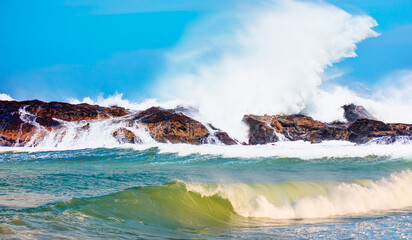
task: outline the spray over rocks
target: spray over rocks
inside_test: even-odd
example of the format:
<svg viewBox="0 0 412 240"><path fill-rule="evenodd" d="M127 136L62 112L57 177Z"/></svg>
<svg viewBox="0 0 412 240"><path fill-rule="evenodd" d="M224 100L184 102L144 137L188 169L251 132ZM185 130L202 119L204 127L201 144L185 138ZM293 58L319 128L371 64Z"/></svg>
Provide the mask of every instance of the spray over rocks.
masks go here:
<svg viewBox="0 0 412 240"><path fill-rule="evenodd" d="M85 139L92 141L105 140L107 144L117 143L122 144L126 143L139 144L155 142L166 143L173 143L202 144L206 143L225 144L233 144L237 143L224 132L212 128L187 116L180 111L171 109L163 109L159 107L153 107L141 112L132 112L124 108L115 106L109 107L101 107L96 105L53 102L48 103L36 100L31 101L0 101L0 146L36 146L44 144L50 144L57 146L71 139L67 144L78 142Z"/></svg>
<svg viewBox="0 0 412 240"><path fill-rule="evenodd" d="M173 109L164 109L160 107L152 107L143 111L132 111L118 106L104 107L95 105L54 102L49 103L34 100L32 101L0 101L0 145L17 147L48 146L57 147L63 145L75 145L82 144L87 147L96 147L115 146L119 144L182 143L195 145L206 144L235 145L240 143L223 130L219 129L208 123L204 123L189 116L194 109L184 109L180 107ZM348 141L360 144L369 142L384 143L393 143L400 139L403 140L412 138L412 124L392 123L386 123L376 120L362 107L351 104L343 107L348 121L327 123L315 120L311 117L303 115L244 115L243 120L249 128L249 136L248 143L242 143L251 145L266 144L282 141L297 141L301 140L316 143L332 140ZM96 144L91 146L89 141Z"/></svg>

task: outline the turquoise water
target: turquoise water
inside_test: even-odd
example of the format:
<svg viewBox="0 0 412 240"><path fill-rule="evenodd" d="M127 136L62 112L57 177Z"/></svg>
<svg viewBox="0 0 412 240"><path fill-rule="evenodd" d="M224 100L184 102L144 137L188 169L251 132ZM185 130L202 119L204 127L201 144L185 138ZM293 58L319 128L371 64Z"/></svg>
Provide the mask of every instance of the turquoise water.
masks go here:
<svg viewBox="0 0 412 240"><path fill-rule="evenodd" d="M412 160L407 156L370 155L363 157L327 157L306 159L286 157L225 157L221 155L168 153L159 146L146 149L136 150L125 148L108 148L37 152L4 152L0 154L0 237L7 239L75 239L200 238L357 238L412 238L412 170Z"/></svg>

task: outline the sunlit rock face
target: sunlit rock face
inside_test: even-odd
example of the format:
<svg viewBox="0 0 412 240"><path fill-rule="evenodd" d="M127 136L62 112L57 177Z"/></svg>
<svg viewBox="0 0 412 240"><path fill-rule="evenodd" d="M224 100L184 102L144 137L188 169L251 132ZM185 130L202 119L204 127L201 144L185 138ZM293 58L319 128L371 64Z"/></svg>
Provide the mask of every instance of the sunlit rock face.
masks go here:
<svg viewBox="0 0 412 240"><path fill-rule="evenodd" d="M176 143L199 144L207 143L224 144L236 144L236 141L229 137L228 134L219 130L208 129L204 124L189 117L180 111L176 110L153 107L141 112L131 112L121 107L101 107L96 105L82 104L72 104L57 102L52 102L48 103L36 100L19 102L17 101L0 101L0 146L34 146L50 135L54 135L54 144L59 145L58 141L63 141L65 135L72 134L73 139L81 138L95 126L95 122L107 119L107 124L103 124L105 128L101 127L101 131L110 131L109 135L115 139L120 144L128 143L139 144L143 143L140 137L133 131L144 127L154 141L164 143Z"/></svg>

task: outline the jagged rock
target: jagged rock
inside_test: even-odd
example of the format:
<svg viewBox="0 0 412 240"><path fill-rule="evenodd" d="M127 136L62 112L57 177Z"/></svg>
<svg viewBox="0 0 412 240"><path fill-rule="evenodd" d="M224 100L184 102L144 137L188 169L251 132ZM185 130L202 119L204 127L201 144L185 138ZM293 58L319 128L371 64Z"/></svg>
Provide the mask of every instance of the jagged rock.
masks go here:
<svg viewBox="0 0 412 240"><path fill-rule="evenodd" d="M131 113L122 107L113 107L107 108L94 105L84 104L77 104L79 105L57 102L52 102L48 103L37 100L33 100L31 101L0 101L0 131L1 145L22 145L27 142L30 141L34 134L42 136L45 130L55 129L61 126L60 122L59 122L54 119L58 119L66 121L75 121L97 119L105 119L111 117L123 116ZM38 125L44 128L40 133L38 127Z"/></svg>
<svg viewBox="0 0 412 240"><path fill-rule="evenodd" d="M37 144L38 140L45 136L52 130L62 128L61 137L65 134L63 121L74 121L104 119L113 116L118 118L112 124L120 123L129 128L139 124L144 126L155 141L161 142L197 144L207 143L210 139L217 139L221 142L228 145L237 144L228 134L211 125L207 127L201 123L185 115L180 108L170 110L154 107L132 115L126 109L118 107L107 108L94 105L82 104L77 105L57 102L46 103L37 100L20 102L14 101L0 101L0 146L22 146L29 142L33 145ZM242 119L249 127L249 144L265 144L279 141L281 137L292 141L301 140L317 143L326 140L347 140L357 143L364 143L374 141L381 143L391 143L401 138L409 141L412 137L412 124L392 123L385 123L364 117L371 117L363 108L352 104L346 105L345 114L348 121L357 117L363 117L351 123L326 123L314 120L310 117L301 115L285 115L266 116L247 115ZM125 128L119 128L111 134L121 143L141 143L140 139L131 131ZM89 122L78 128L82 131L89 131L90 127ZM208 129L212 132L216 138L210 138L211 134Z"/></svg>
<svg viewBox="0 0 412 240"><path fill-rule="evenodd" d="M115 139L120 143L139 143L139 144L143 143L141 139L138 137L131 131L127 129L123 128L118 128L120 129L116 129L112 134Z"/></svg>
<svg viewBox="0 0 412 240"><path fill-rule="evenodd" d="M242 119L249 127L249 144L263 144L280 141L276 133L282 134L286 139L294 141L299 140L309 141L313 143L318 143L324 140L344 140L347 136L346 125L341 123L333 123L329 124L314 120L310 117L301 115L292 115L282 116L284 115L266 116L247 115Z"/></svg>
<svg viewBox="0 0 412 240"><path fill-rule="evenodd" d="M219 141L226 145L236 145L237 143L234 139L230 138L228 134L226 132L218 131L214 133L214 134Z"/></svg>
<svg viewBox="0 0 412 240"><path fill-rule="evenodd" d="M365 143L373 140L379 138L383 140L386 139L386 143L391 143L399 136L412 136L412 124L408 124L394 123L387 124L383 122L375 120L363 119L358 119L349 126L348 129L349 134L347 139L352 142L359 143ZM385 141L381 141L381 143L385 143Z"/></svg>
<svg viewBox="0 0 412 240"><path fill-rule="evenodd" d="M147 128L152 138L159 142L181 143L200 144L208 137L210 133L204 125L197 121L192 119L181 113L177 113L176 111L163 109L159 107L152 107L136 115L133 120L137 121Z"/></svg>
<svg viewBox="0 0 412 240"><path fill-rule="evenodd" d="M345 119L349 122L353 122L357 120L358 119L366 119L375 120L377 119L364 108L365 107L355 105L353 104L348 104L341 107L344 109L344 115Z"/></svg>
<svg viewBox="0 0 412 240"><path fill-rule="evenodd" d="M276 142L279 140L275 133L274 128L270 126L270 122L271 123L273 119L269 116L263 116L248 115L244 116L243 120L249 127L249 144L253 145L270 143L272 142Z"/></svg>
<svg viewBox="0 0 412 240"><path fill-rule="evenodd" d="M245 115L244 120L249 126L249 144L264 144L278 141L280 137L275 134L280 133L287 139L293 141L300 140L309 141L313 143L318 143L325 140L344 140L356 143L366 143L376 139L376 142L383 143L392 143L400 137L412 136L412 124L392 123L387 124L380 121L368 119L357 119L351 124L335 122L336 123L326 123L314 120L310 117L301 115L290 115L284 116L280 115L270 116Z"/></svg>
<svg viewBox="0 0 412 240"><path fill-rule="evenodd" d="M126 117L115 120L119 123L125 124L130 127L135 127L135 122L142 124L147 128L150 134L156 141L161 142L201 144L210 134L206 127L199 122L185 115L182 110L191 111L190 109L177 108L176 110L167 110L156 107L151 108L131 116L129 111L120 107L113 107L107 108L94 105L82 104L78 105L58 102L52 102L48 103L36 100L31 101L0 101L0 145L5 146L20 146L30 141L33 136L40 138L52 130L63 127L62 121L76 121L102 119L125 116ZM120 128L112 133L115 138L120 142L125 143L141 143L141 140L130 131L124 128ZM216 136L220 141L226 144L232 144L237 143L225 133L220 131ZM90 124L88 123L78 129L87 132L90 128Z"/></svg>

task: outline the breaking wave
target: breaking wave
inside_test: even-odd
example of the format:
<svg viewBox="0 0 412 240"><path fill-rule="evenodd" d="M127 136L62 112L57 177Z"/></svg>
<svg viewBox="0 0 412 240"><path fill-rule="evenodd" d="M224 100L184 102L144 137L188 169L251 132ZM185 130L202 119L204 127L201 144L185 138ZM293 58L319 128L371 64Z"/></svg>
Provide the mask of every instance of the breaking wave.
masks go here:
<svg viewBox="0 0 412 240"><path fill-rule="evenodd" d="M351 216L361 214L371 214L375 212L400 209L412 206L412 171L403 171L375 181L369 180L359 180L347 182L286 182L251 184L210 184L173 181L163 185L130 188L113 194L98 197L86 198L74 198L69 201L56 204L50 204L39 208L40 211L54 211L61 215L80 216L84 219L97 218L118 221L140 221L150 225L185 226L206 226L241 222L243 218L272 219L276 220L287 219L311 219L344 216Z"/></svg>

